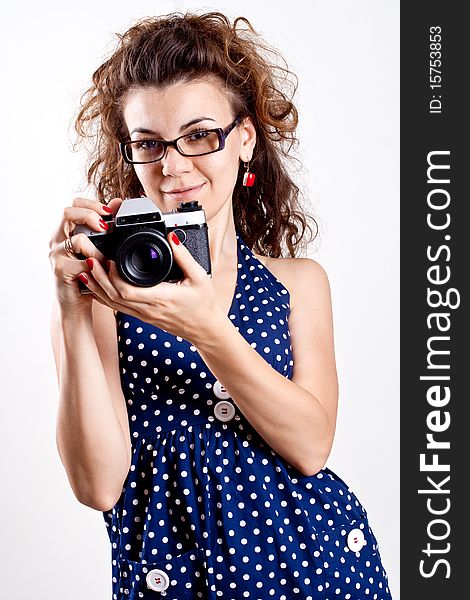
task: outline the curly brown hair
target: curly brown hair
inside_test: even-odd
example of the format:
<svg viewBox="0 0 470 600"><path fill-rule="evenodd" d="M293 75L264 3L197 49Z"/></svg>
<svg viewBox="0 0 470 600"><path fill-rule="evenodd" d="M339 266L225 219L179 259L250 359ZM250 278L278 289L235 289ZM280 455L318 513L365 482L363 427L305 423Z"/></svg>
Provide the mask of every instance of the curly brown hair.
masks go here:
<svg viewBox="0 0 470 600"><path fill-rule="evenodd" d="M301 207L299 189L290 176L288 166L293 161L289 150L298 143L295 134L299 114L292 101L297 85L297 79L277 52L262 41L247 19L239 16L232 22L218 11L203 14L179 13L140 19L123 34L118 34L118 46L111 55L94 73L91 87L83 94L75 126L79 142L91 142L87 167L87 182L93 185L100 201L106 202L115 197L125 198L139 196L143 190L132 166L126 163L121 156L119 145L128 136L122 114L123 99L130 88L152 86L160 87L214 75L224 83L234 115L252 118L256 130L257 140L250 166L256 174L256 187L242 186L243 166L241 162L237 181L232 195L235 226L248 246L260 254L273 257L283 256L283 243L292 257L316 235L316 221ZM315 234L308 220L314 224ZM307 231L311 237L306 240Z"/></svg>

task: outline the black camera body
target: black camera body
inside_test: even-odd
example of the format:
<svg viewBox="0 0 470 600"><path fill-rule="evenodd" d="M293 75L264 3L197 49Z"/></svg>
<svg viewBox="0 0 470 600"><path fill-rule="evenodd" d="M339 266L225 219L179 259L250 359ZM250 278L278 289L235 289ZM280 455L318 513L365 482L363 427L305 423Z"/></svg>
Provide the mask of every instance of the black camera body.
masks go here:
<svg viewBox="0 0 470 600"><path fill-rule="evenodd" d="M174 282L183 279L183 273L174 259L172 250L167 238L168 233L173 231L199 264L211 275L211 266L207 225L204 211L197 201L182 202L174 211L162 213L151 199L145 197L125 199L114 217L110 215L102 218L108 223L108 230L102 233L94 231L83 225L77 225L73 233L85 233L88 237L107 259L115 261L119 274L124 280L133 285L143 287L153 286L163 281ZM79 289L83 293L87 293L88 289L82 284Z"/></svg>

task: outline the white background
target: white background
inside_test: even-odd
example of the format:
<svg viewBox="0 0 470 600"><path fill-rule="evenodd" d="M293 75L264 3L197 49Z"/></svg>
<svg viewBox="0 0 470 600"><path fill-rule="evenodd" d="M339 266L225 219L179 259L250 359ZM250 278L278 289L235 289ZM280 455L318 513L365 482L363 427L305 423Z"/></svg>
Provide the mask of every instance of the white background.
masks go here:
<svg viewBox="0 0 470 600"><path fill-rule="evenodd" d="M1 266L0 325L2 350L1 371L1 499L0 562L3 573L0 596L9 600L104 600L111 599L110 549L102 514L77 503L55 447L55 424L58 396L49 332L49 310L53 291L48 255L48 239L62 212L84 182L83 156L71 152L72 118L93 72L113 46L113 35L142 16L196 8L221 10L231 17L245 15L268 42L280 49L299 78L297 101L300 115L300 156L304 167L300 182L307 191L322 233L311 253L328 272L332 289L340 398L337 434L328 465L347 481L367 509L388 572L394 600L399 598L399 79L399 0L299 0L295 2L238 0L215 3L113 0L69 2L29 0L3 9L1 84Z"/></svg>

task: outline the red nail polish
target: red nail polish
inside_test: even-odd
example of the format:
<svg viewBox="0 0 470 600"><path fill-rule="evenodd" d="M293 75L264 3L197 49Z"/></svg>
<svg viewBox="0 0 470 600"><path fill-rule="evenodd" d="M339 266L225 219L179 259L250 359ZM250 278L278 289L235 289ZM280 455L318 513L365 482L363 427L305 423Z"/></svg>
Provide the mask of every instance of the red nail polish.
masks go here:
<svg viewBox="0 0 470 600"><path fill-rule="evenodd" d="M171 238L172 240L175 245L179 245L180 243L180 241L177 235L173 232L172 231Z"/></svg>
<svg viewBox="0 0 470 600"><path fill-rule="evenodd" d="M109 229L108 228L108 224L102 219L100 219L99 222L100 226L105 230Z"/></svg>
<svg viewBox="0 0 470 600"><path fill-rule="evenodd" d="M92 258L87 258L86 261L88 268L89 266L90 271L92 270L94 265L93 260Z"/></svg>
<svg viewBox="0 0 470 600"><path fill-rule="evenodd" d="M83 284L88 285L88 279L84 273L80 273L78 277Z"/></svg>
<svg viewBox="0 0 470 600"><path fill-rule="evenodd" d="M106 210L106 212L111 214L113 212L112 209L107 206L104 206L102 207L105 212Z"/></svg>

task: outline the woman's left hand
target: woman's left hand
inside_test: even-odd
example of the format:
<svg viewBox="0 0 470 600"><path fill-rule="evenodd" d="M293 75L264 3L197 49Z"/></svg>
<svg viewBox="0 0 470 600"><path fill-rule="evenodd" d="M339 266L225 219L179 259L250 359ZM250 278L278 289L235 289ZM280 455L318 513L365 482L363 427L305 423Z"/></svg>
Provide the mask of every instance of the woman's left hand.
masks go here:
<svg viewBox="0 0 470 600"><path fill-rule="evenodd" d="M162 282L152 287L142 287L129 284L121 278L113 261L109 261L109 272L105 270L98 260L93 259L93 266L90 272L85 273L88 280L87 288L94 294L96 300L109 307L135 317L194 343L207 329L214 320L214 315L221 310L216 301L216 295L212 280L205 270L193 257L187 248L182 244L174 241L177 236L171 233L167 236L175 259L183 272L184 278L176 283ZM91 260L86 261L91 266Z"/></svg>

